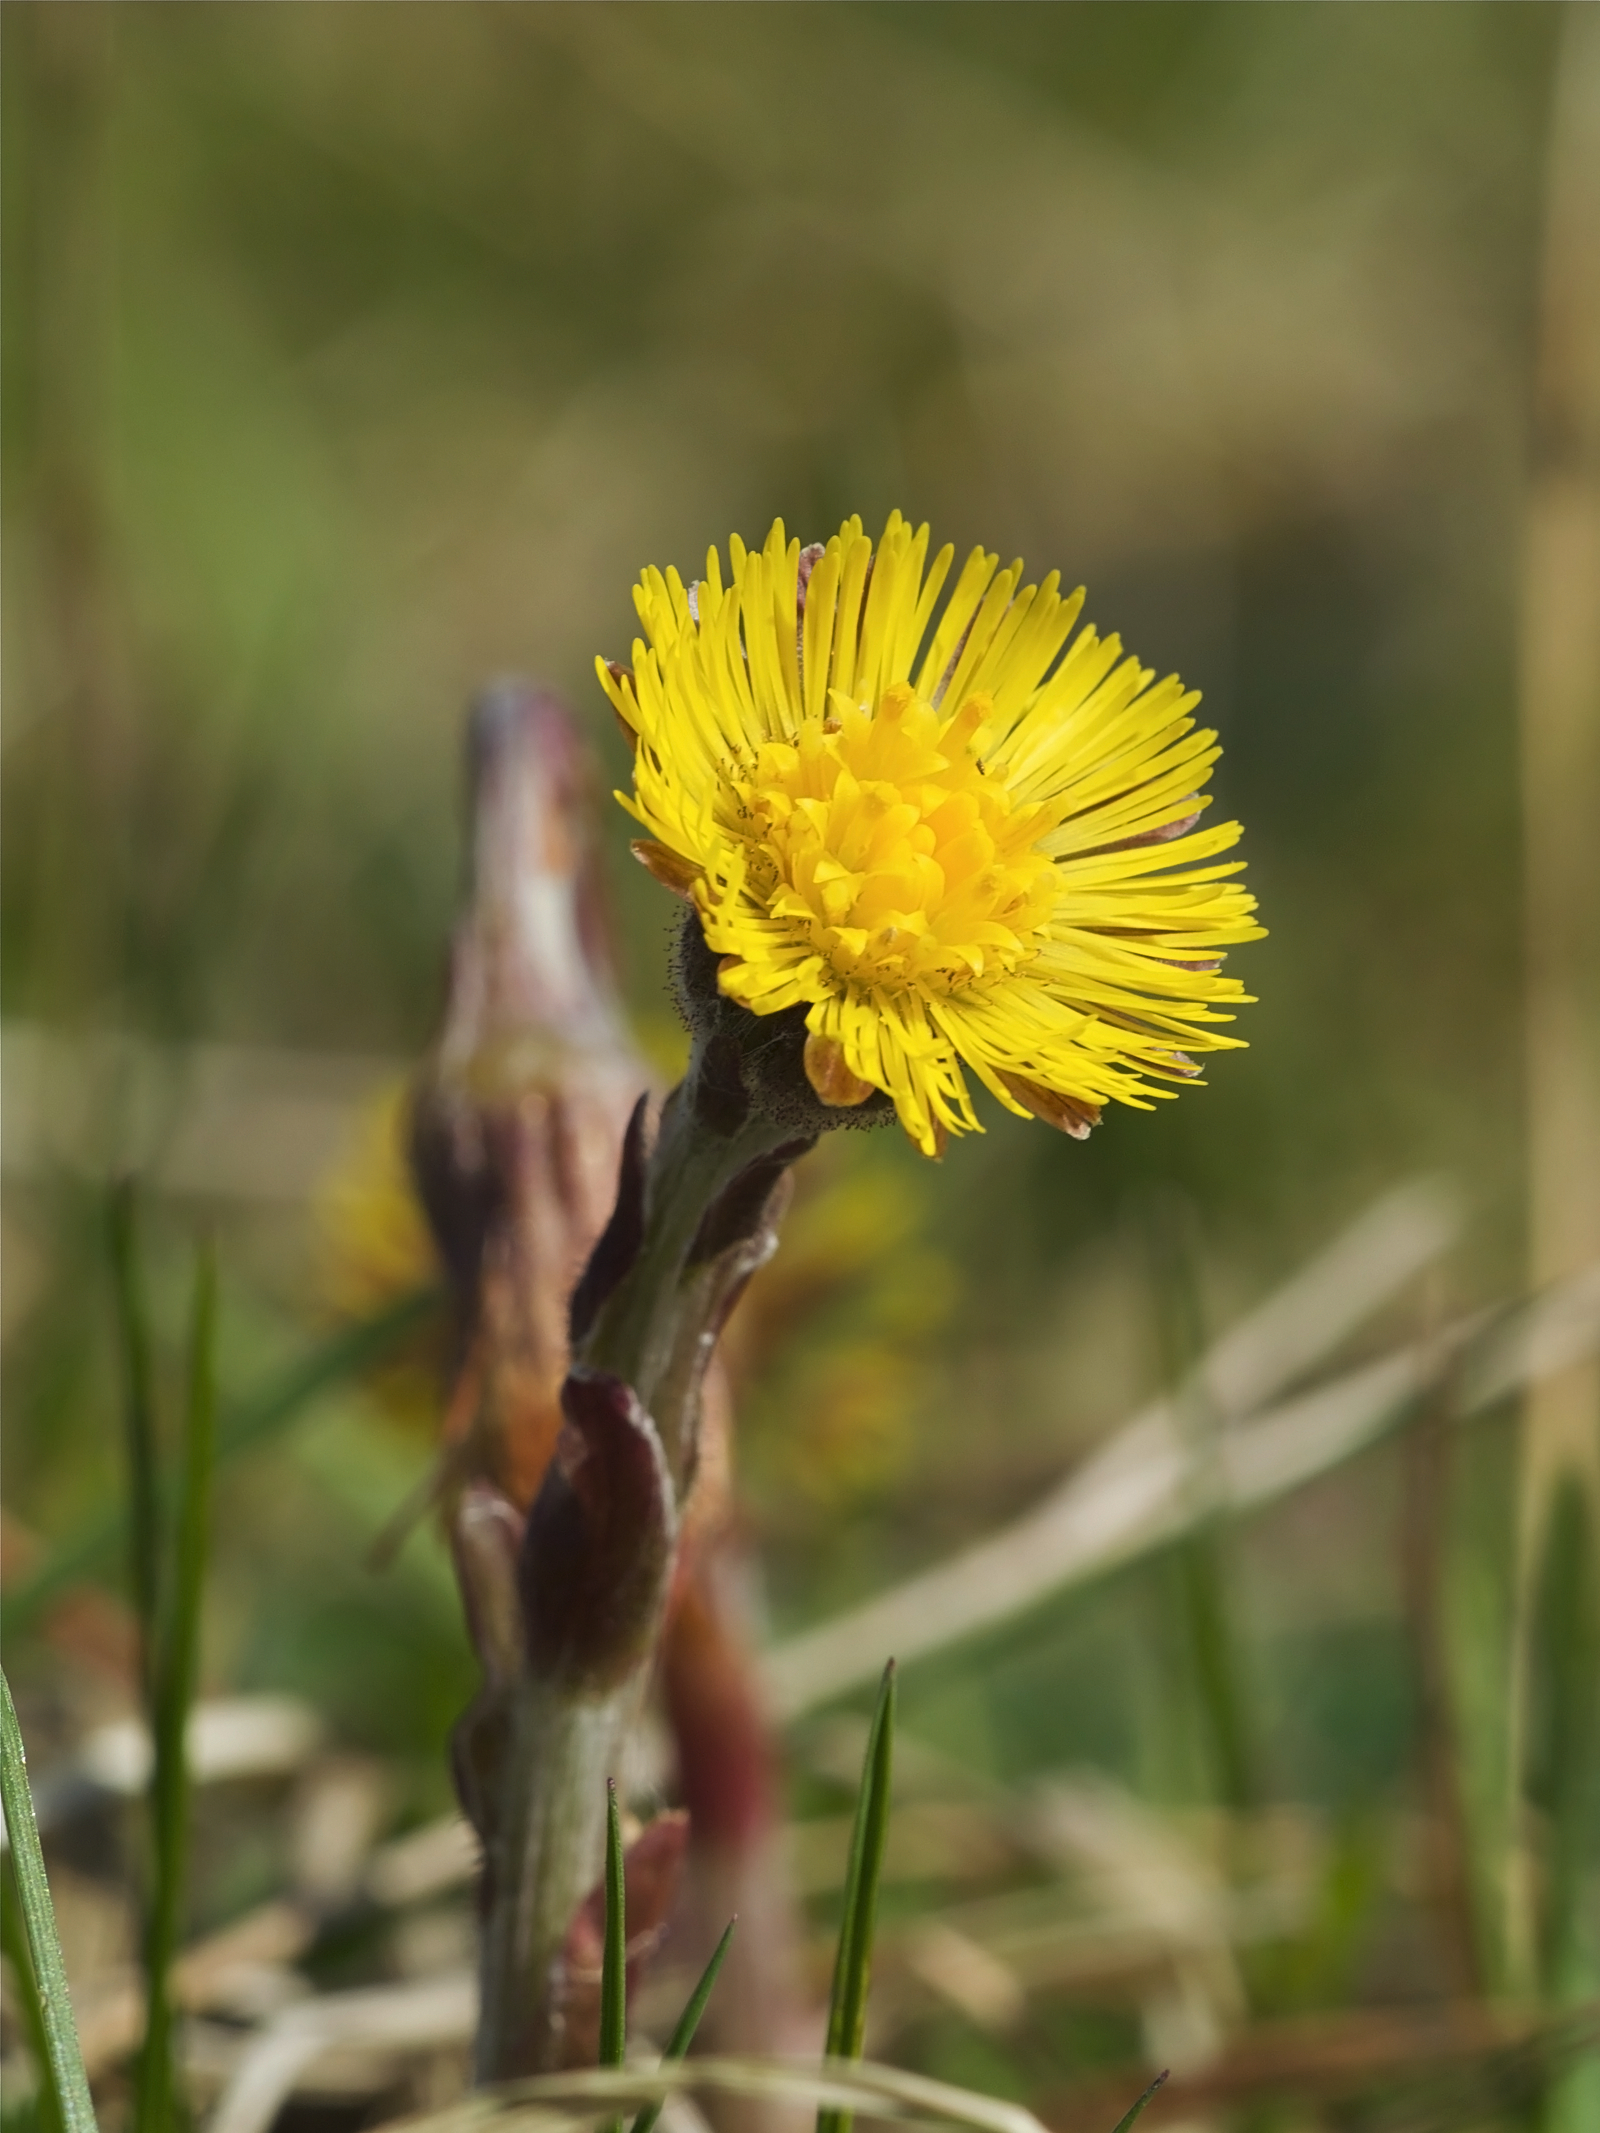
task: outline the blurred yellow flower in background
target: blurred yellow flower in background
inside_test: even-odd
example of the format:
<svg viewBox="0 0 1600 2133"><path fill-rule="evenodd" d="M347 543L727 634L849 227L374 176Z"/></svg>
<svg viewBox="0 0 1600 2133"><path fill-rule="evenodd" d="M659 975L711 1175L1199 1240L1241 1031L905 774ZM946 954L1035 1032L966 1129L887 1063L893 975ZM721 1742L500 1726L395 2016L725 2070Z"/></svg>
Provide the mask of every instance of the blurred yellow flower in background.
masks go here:
<svg viewBox="0 0 1600 2133"><path fill-rule="evenodd" d="M323 1254L319 1293L338 1316L357 1319L372 1315L399 1297L439 1278L437 1255L409 1175L406 1152L410 1094L404 1081L396 1081L371 1098L356 1117L344 1157L326 1177L316 1197L315 1214Z"/></svg>
<svg viewBox="0 0 1600 2133"><path fill-rule="evenodd" d="M932 1239L932 1216L916 1179L901 1166L874 1162L854 1139L825 1138L801 1171L780 1249L755 1277L724 1338L724 1354L740 1394L742 1429L756 1470L779 1500L796 1490L810 1504L832 1509L879 1494L903 1474L918 1447L917 1424L935 1398L942 1353L936 1342L954 1312L961 1286L956 1264Z"/></svg>
<svg viewBox="0 0 1600 2133"><path fill-rule="evenodd" d="M1216 970L1223 946L1260 936L1236 862L1216 863L1241 833L1234 822L1196 831L1217 736L1193 724L1197 695L1123 657L1119 638L1073 631L1084 595L1061 596L1057 574L1019 590L1023 567L975 549L936 622L933 615L954 555L947 545L926 569L929 535L892 513L876 553L856 517L825 545L802 549L777 521L760 552L731 539L729 584L714 549L698 585L649 568L634 591L649 644L636 643L632 671L598 663L602 683L636 742L634 794L617 796L650 834L634 848L651 870L695 905L727 996L759 1014L805 1006L807 1075L824 1103L848 1107L884 1090L911 1140L931 1156L949 1134L978 1129L964 1066L1006 1106L1083 1137L1109 1098L1141 1106L1197 1072L1189 1053L1238 1045L1213 1027L1245 993Z"/></svg>
<svg viewBox="0 0 1600 2133"><path fill-rule="evenodd" d="M316 1292L319 1304L335 1321L358 1323L376 1316L403 1298L442 1280L438 1256L410 1175L406 1148L410 1090L398 1080L372 1097L355 1119L344 1153L323 1179L313 1201L318 1273ZM445 1365L443 1335L434 1324L406 1342L371 1374L371 1385L383 1408L395 1419L429 1434L438 1428L441 1380Z"/></svg>

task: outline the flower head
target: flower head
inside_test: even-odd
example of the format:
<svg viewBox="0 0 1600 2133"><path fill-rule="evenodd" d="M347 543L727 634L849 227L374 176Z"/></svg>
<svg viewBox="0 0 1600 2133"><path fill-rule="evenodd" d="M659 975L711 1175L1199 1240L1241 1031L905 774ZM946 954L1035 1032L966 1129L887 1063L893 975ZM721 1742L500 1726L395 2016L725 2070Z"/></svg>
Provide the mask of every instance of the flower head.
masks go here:
<svg viewBox="0 0 1600 2133"><path fill-rule="evenodd" d="M632 671L599 663L600 679L636 744L633 794L617 796L648 833L634 851L695 907L725 995L759 1015L804 1008L806 1076L825 1104L850 1107L883 1090L913 1142L934 1155L949 1135L978 1129L965 1069L1010 1109L1084 1137L1109 1098L1144 1107L1198 1072L1191 1054L1240 1044L1216 1028L1245 993L1217 970L1223 947L1261 935L1235 863L1218 860L1240 835L1237 823L1196 829L1217 739L1190 716L1198 695L1122 656L1120 639L1074 628L1084 594L1060 595L1058 574L1022 587L1022 567L976 549L935 615L954 552L948 545L927 565L928 534L893 513L876 550L854 517L825 545L802 550L777 522L760 552L731 539L728 581L714 549L698 585L648 568L634 592L649 644L635 643Z"/></svg>

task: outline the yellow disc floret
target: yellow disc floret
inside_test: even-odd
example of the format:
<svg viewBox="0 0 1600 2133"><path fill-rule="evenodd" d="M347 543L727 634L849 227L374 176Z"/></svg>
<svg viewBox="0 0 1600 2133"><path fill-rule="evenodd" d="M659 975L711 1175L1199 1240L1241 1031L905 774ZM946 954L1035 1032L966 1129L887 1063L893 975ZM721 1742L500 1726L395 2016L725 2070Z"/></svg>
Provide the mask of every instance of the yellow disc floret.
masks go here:
<svg viewBox="0 0 1600 2133"><path fill-rule="evenodd" d="M985 776L976 754L988 703L976 698L947 720L904 685L895 685L872 715L836 696L836 717L801 729L796 741L764 743L748 780L734 780L754 831L749 877L770 916L791 919L840 981L860 986L921 984L945 992L1031 958L1055 904L1054 865L1037 847L1045 809L1014 806L1004 784ZM729 975L728 992L753 1004L753 965L741 964Z"/></svg>
<svg viewBox="0 0 1600 2133"><path fill-rule="evenodd" d="M1018 591L1022 570L976 550L937 621L933 612L953 555L947 547L925 572L928 536L894 514L876 551L853 518L826 547L803 551L777 525L759 553L732 542L727 586L714 550L699 585L647 570L634 596L651 643L635 645L632 672L600 665L601 679L636 743L634 795L618 797L649 833L638 854L697 909L726 994L759 1014L806 1008L808 1074L824 1102L844 1105L885 1090L912 1140L934 1154L948 1133L977 1129L963 1065L1010 1108L1085 1134L1109 1097L1141 1105L1197 1071L1189 1053L1238 1043L1211 1028L1245 994L1216 970L1222 946L1259 935L1233 863L1211 863L1239 834L1234 823L1196 833L1203 777L1220 751L1189 715L1198 697L1154 676L1088 627L1071 639L1083 594L1061 598L1056 577Z"/></svg>

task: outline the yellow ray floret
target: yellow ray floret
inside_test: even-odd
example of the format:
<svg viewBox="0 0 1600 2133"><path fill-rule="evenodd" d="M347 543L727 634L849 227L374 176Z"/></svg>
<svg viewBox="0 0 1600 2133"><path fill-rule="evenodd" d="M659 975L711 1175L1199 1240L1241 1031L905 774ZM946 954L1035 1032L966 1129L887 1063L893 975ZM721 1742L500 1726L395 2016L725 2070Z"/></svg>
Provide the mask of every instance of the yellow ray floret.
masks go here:
<svg viewBox="0 0 1600 2133"><path fill-rule="evenodd" d="M600 680L636 743L634 794L617 796L646 832L639 856L697 909L724 993L759 1014L805 1008L807 1073L825 1103L851 1104L884 1090L913 1142L934 1155L949 1134L978 1129L965 1069L1014 1112L1037 1115L1081 1138L1110 1098L1143 1107L1198 1071L1191 1054L1240 1044L1216 1028L1247 995L1217 968L1224 947L1261 936L1235 862L1218 862L1240 835L1237 823L1197 829L1217 737L1193 723L1198 694L1154 675L1088 626L1073 634L1084 595L1061 596L1057 574L1023 587L1022 567L974 550L935 617L954 554L894 513L875 549L854 517L825 545L802 550L778 521L759 552L731 540L727 581L715 549L698 584L649 568L634 591L647 642L635 642L631 671L599 662Z"/></svg>

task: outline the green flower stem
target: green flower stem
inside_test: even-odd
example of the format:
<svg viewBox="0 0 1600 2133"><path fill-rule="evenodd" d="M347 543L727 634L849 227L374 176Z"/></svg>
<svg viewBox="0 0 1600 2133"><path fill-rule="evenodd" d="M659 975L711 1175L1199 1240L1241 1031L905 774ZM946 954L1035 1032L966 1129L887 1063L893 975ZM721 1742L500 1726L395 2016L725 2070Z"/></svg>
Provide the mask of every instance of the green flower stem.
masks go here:
<svg viewBox="0 0 1600 2133"><path fill-rule="evenodd" d="M525 1673L508 1698L505 1748L498 1752L498 1812L486 1846L481 2011L475 2076L480 2085L547 2070L560 2059L560 1962L572 1916L598 1880L604 1847L607 1780L616 1776L651 1670L669 1580L663 1577L657 1603L656 1634L623 1679L602 1689ZM695 1470L701 1381L730 1299L769 1247L766 1222L734 1223L727 1242L689 1262L706 1216L733 1179L796 1139L794 1129L748 1112L718 1132L715 1107L697 1098L704 1061L698 1050L687 1078L667 1101L645 1181L640 1248L573 1357L575 1365L613 1374L631 1385L660 1435L680 1513Z"/></svg>
<svg viewBox="0 0 1600 2133"><path fill-rule="evenodd" d="M794 1129L752 1111L731 1133L720 1133L707 1123L695 1095L704 1070L703 1049L698 1047L687 1077L665 1104L646 1180L644 1234L636 1261L601 1310L574 1362L618 1375L631 1385L655 1422L679 1488L692 1470L700 1378L717 1330L713 1315L730 1279L740 1276L721 1256L690 1268L688 1257L708 1208L740 1173L795 1139Z"/></svg>
<svg viewBox="0 0 1600 2133"><path fill-rule="evenodd" d="M561 2034L560 1961L572 1918L595 1885L606 1825L607 1778L615 1773L623 1740L637 1708L641 1677L631 1676L618 1690L598 1698L526 1677L514 1702L504 1764L503 1819L486 1846L485 1884L489 1900L481 1942L482 2002L475 2054L475 2079L482 2085L552 2068Z"/></svg>

